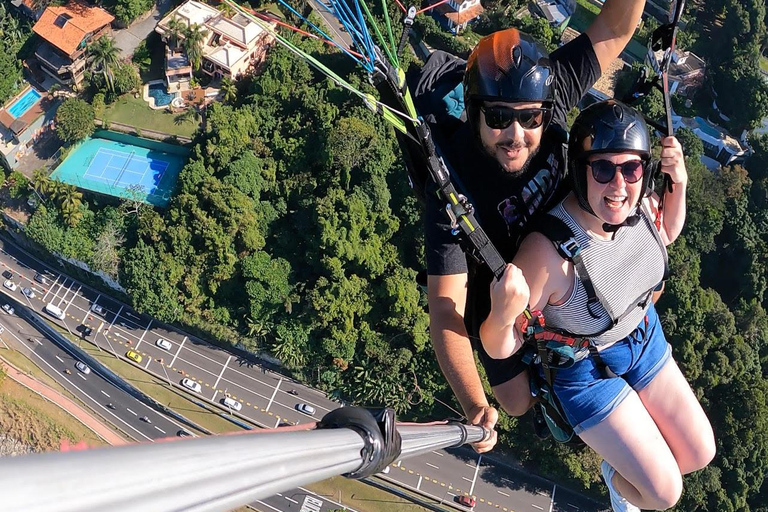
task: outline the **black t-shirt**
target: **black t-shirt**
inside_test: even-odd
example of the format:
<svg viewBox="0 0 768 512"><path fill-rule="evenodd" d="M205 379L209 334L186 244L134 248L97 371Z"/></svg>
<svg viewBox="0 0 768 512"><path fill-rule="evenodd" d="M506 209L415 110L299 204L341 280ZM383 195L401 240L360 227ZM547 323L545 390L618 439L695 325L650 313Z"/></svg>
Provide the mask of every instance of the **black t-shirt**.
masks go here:
<svg viewBox="0 0 768 512"><path fill-rule="evenodd" d="M482 151L467 122L448 135L438 133L441 151L451 167L451 179L459 191L467 196L474 207L477 220L506 261L512 261L526 227L533 217L550 209L566 195L565 178L566 172L567 114L589 90L600 75L600 67L588 36L583 34L550 54L550 59L554 72L554 109L552 121L542 137L540 148L523 174L513 177L503 171L495 160ZM475 317L472 323L477 324L486 317L490 307L488 289L492 275L484 268L471 269L472 261L468 260L461 246L459 237L453 235L444 211L445 205L434 193L428 193L425 219L427 271L431 275L444 275L470 273L470 286L469 302L479 300L478 304L468 305ZM484 287L479 294L474 292L476 286ZM441 128L439 124L433 126L433 131Z"/></svg>

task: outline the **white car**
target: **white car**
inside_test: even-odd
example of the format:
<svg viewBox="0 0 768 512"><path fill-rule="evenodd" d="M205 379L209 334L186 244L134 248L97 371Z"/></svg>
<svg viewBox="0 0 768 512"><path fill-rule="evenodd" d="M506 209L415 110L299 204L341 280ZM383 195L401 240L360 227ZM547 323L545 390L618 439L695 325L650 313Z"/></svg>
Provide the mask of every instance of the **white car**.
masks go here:
<svg viewBox="0 0 768 512"><path fill-rule="evenodd" d="M158 338L156 341L156 345L161 348L165 350L169 351L173 348L170 342L162 338Z"/></svg>
<svg viewBox="0 0 768 512"><path fill-rule="evenodd" d="M4 333L4 327L2 326L0 326L0 334Z"/></svg>
<svg viewBox="0 0 768 512"><path fill-rule="evenodd" d="M8 304L4 304L2 307L3 311L10 315L13 315L15 311L13 307Z"/></svg>
<svg viewBox="0 0 768 512"><path fill-rule="evenodd" d="M18 287L13 281L9 280L5 280L3 284L3 286L12 291L15 291Z"/></svg>
<svg viewBox="0 0 768 512"><path fill-rule="evenodd" d="M28 298L33 300L36 296L35 292L32 289L25 287L21 289L22 293Z"/></svg>
<svg viewBox="0 0 768 512"><path fill-rule="evenodd" d="M184 378L181 382L182 386L183 386L187 388L198 393L201 393L201 385L197 382L193 380L188 378Z"/></svg>
<svg viewBox="0 0 768 512"><path fill-rule="evenodd" d="M102 315L104 314L104 309L102 306L95 304L94 303L91 307L91 311L97 314Z"/></svg>
<svg viewBox="0 0 768 512"><path fill-rule="evenodd" d="M91 370L86 364L80 361L78 361L75 365L78 370L80 371L84 374L90 374Z"/></svg>
<svg viewBox="0 0 768 512"><path fill-rule="evenodd" d="M225 397L222 401L223 404L228 407L236 411L240 411L242 408L242 403L229 397Z"/></svg>

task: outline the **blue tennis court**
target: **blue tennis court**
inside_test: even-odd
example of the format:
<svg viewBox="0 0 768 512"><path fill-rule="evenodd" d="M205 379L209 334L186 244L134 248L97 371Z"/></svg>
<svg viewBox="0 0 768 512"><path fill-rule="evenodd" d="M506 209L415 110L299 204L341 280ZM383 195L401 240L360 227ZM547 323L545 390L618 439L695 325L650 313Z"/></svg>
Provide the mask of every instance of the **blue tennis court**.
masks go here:
<svg viewBox="0 0 768 512"><path fill-rule="evenodd" d="M51 177L60 181L72 184L84 189L118 197L138 198L150 204L165 207L170 200L178 174L184 164L188 151L184 148L163 143L112 132L101 131L74 148L55 170Z"/></svg>

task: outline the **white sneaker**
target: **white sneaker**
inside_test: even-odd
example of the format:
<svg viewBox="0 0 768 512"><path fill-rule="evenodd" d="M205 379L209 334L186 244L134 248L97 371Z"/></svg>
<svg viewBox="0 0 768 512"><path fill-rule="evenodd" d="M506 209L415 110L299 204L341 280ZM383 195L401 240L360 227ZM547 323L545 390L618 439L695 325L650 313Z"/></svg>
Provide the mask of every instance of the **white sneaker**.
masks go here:
<svg viewBox="0 0 768 512"><path fill-rule="evenodd" d="M620 495L614 487L612 482L612 478L617 471L604 460L601 462L601 469L602 475L608 487L611 501L612 510L615 512L641 512L639 508L633 505Z"/></svg>

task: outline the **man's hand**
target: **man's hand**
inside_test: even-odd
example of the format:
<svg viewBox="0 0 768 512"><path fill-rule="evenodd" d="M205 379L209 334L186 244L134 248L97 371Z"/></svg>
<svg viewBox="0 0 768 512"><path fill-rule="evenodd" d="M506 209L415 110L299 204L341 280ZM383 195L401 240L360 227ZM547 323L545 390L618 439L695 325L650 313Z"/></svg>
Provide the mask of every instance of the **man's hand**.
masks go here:
<svg viewBox="0 0 768 512"><path fill-rule="evenodd" d="M497 434L494 429L498 419L498 413L495 408L488 406L476 406L469 411L468 418L470 424L484 427L490 434L488 438L471 445L477 453L484 453L490 451L495 445L497 441Z"/></svg>
<svg viewBox="0 0 768 512"><path fill-rule="evenodd" d="M512 324L528 305L530 296L530 291L526 280L521 270L513 264L509 263L500 279L492 282L490 291L492 307L489 319L493 317L497 326L504 326Z"/></svg>

